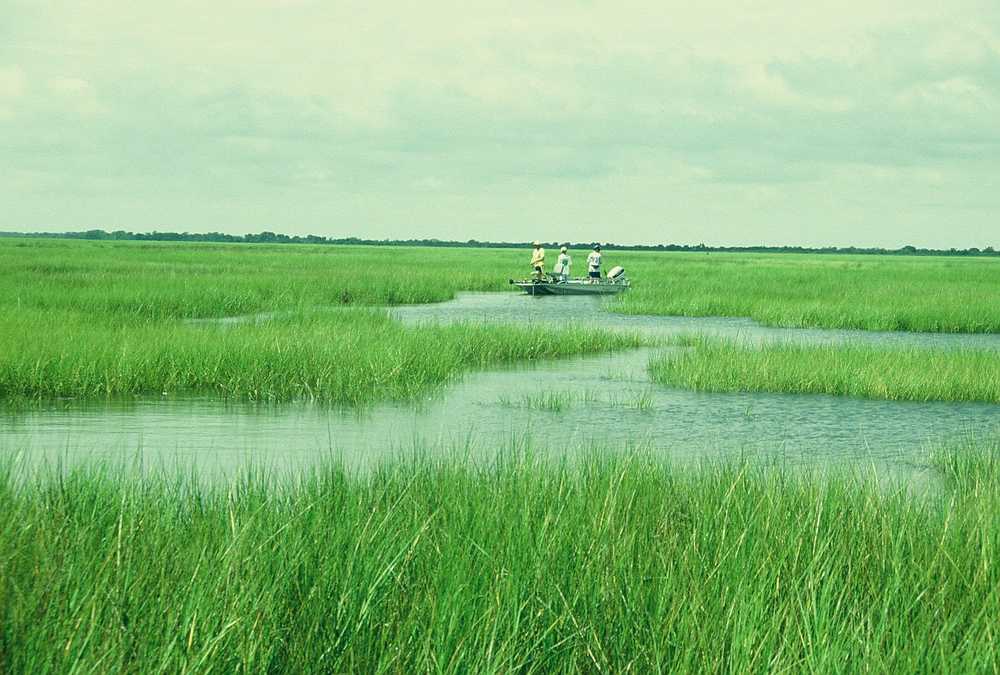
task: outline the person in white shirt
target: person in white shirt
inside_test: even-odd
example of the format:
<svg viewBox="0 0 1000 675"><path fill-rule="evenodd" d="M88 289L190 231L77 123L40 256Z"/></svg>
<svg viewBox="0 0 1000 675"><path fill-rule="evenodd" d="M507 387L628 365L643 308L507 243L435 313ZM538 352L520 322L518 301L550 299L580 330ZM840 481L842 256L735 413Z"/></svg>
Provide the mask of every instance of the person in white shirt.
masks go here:
<svg viewBox="0 0 1000 675"><path fill-rule="evenodd" d="M592 282L601 278L600 267L601 269L601 249L600 245L595 245L592 252L588 256L587 262L588 264L588 275Z"/></svg>
<svg viewBox="0 0 1000 675"><path fill-rule="evenodd" d="M553 273L559 277L560 281L564 282L568 280L572 263L571 258L568 254L566 246L562 246L560 250L560 254L557 260Z"/></svg>

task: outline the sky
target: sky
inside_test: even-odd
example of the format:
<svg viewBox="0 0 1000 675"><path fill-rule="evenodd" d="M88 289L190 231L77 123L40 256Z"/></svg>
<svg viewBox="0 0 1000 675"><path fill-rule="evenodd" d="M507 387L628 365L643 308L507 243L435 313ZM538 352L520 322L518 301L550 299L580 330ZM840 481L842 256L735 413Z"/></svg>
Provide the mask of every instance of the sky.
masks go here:
<svg viewBox="0 0 1000 675"><path fill-rule="evenodd" d="M1000 247L1000 3L995 0L854 0L535 2L356 2L296 0L157 0L0 0L0 231L109 229L244 233L263 231L330 236L740 245Z"/></svg>

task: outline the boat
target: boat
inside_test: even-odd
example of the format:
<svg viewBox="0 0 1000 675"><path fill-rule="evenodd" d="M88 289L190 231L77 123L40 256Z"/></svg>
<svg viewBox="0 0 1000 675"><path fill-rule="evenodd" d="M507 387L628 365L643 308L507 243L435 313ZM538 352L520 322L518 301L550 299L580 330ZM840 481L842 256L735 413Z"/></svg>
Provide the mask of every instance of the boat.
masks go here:
<svg viewBox="0 0 1000 675"><path fill-rule="evenodd" d="M609 295L621 293L630 288L630 281L625 275L623 267L614 267L608 274L606 278L598 280L587 278L575 278L564 281L555 277L547 276L540 279L515 280L510 278L509 283L522 289L526 294L533 295Z"/></svg>

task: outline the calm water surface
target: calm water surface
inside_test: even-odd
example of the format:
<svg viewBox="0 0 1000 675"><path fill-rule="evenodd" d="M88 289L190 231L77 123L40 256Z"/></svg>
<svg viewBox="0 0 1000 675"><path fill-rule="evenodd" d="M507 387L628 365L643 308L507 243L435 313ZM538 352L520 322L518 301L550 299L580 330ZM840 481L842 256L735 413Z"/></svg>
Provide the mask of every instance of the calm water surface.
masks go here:
<svg viewBox="0 0 1000 675"><path fill-rule="evenodd" d="M747 455L797 465L858 465L905 472L921 471L930 445L970 435L984 436L1000 431L1000 405L872 401L815 395L694 393L651 384L646 369L649 358L671 347L657 347L607 355L533 363L469 375L414 405L385 404L363 412L300 403L276 405L232 404L201 398L140 400L127 403L58 404L0 416L0 447L32 463L140 457L145 465L176 464L229 472L249 462L283 468L310 465L330 455L361 466L422 447L492 455L496 450L526 440L543 451L560 453L591 445L621 449L642 445L679 460ZM766 328L744 319L625 316L606 312L597 298L541 298L505 293L463 295L445 304L399 307L392 311L404 322L504 321L538 326L546 331L573 324L641 332L652 337L699 333L753 340L793 340L811 343L868 342L883 344L1000 349L999 335L953 335Z"/></svg>

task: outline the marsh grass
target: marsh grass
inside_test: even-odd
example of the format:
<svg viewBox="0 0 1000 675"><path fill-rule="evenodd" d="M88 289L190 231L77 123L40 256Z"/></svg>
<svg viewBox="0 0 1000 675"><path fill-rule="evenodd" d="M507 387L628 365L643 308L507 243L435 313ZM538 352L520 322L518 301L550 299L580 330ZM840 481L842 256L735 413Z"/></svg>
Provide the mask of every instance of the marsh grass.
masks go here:
<svg viewBox="0 0 1000 675"><path fill-rule="evenodd" d="M50 313L66 311L92 317L109 317L121 322L247 315L263 312L332 306L387 305L443 301L452 298L457 290L504 290L508 276L503 269L515 267L520 256L514 251L363 247L302 247L177 244L102 243L41 240L28 240L16 248L6 239L0 245L0 306L21 310L40 309Z"/></svg>
<svg viewBox="0 0 1000 675"><path fill-rule="evenodd" d="M0 240L0 399L4 406L60 397L95 398L187 392L259 401L302 399L361 405L385 399L408 399L465 371L517 361L597 352L639 344L634 338L571 330L557 339L508 326L402 327L372 307L447 300L460 290L502 290L506 279L524 266L523 250L167 244L163 243ZM667 314L749 316L770 324L913 330L995 332L1000 326L1000 261L832 256L693 255L614 252L638 282L632 291L607 305L613 311ZM968 379L978 357L957 355L955 365L938 360L944 384L905 386L904 377L881 393L876 374L868 375L860 395L996 400L995 387ZM192 320L256 315L272 318L217 326ZM823 388L800 380L765 386ZM719 380L765 380L759 373L752 378L721 375ZM831 388L849 389L843 381Z"/></svg>
<svg viewBox="0 0 1000 675"><path fill-rule="evenodd" d="M524 399L525 407L530 409L541 410L548 412L562 412L581 399L568 392L551 391L541 393L525 395Z"/></svg>
<svg viewBox="0 0 1000 675"><path fill-rule="evenodd" d="M976 442L960 441L932 451L930 460L932 465L941 471L952 494L962 498L1000 501L1000 438Z"/></svg>
<svg viewBox="0 0 1000 675"><path fill-rule="evenodd" d="M13 399L118 397L142 394L210 393L220 397L256 401L311 400L358 405L385 400L408 400L469 370L498 365L638 346L640 339L636 336L570 329L557 334L515 327L476 324L406 327L379 310L349 309L338 312L299 313L265 322L225 326L194 326L171 321L121 327L67 320L67 316L22 316L8 323L9 330L0 337L0 396Z"/></svg>
<svg viewBox="0 0 1000 675"><path fill-rule="evenodd" d="M602 394L591 390L577 392L571 391L549 391L523 394L517 398L506 394L499 396L497 402L501 407L526 409L548 412L563 412L577 406L607 406L613 408L642 411L650 411L653 405L652 393L648 389L640 391L611 392Z"/></svg>
<svg viewBox="0 0 1000 675"><path fill-rule="evenodd" d="M742 463L677 468L643 453L597 453L572 461L551 461L522 448L506 449L492 463L474 464L426 452L421 459L397 460L361 474L331 463L304 475L276 476L250 470L228 483L206 483L186 474L135 475L106 465L18 476L0 470L0 605L3 609L0 669L6 672L271 672L752 671L767 670L917 672L990 672L999 668L995 620L1000 613L998 452L995 444L940 460L947 487L922 499L861 476L805 474Z"/></svg>
<svg viewBox="0 0 1000 675"><path fill-rule="evenodd" d="M608 306L615 311L631 314L748 317L770 326L838 328L885 331L1000 333L1000 258L960 259L956 258L775 254L698 254L616 253L634 281L632 290Z"/></svg>
<svg viewBox="0 0 1000 675"><path fill-rule="evenodd" d="M893 400L930 401L976 401L1000 403L1000 351L992 350L883 347L857 344L807 345L779 342L754 345L728 339L687 336L679 342L688 348L664 355L651 361L649 369L654 380L664 384L701 391L722 391L811 393Z"/></svg>
<svg viewBox="0 0 1000 675"><path fill-rule="evenodd" d="M639 391L631 390L623 393L613 392L609 395L608 404L612 407L621 408L631 410L647 412L653 409L653 400L652 393L648 388Z"/></svg>
<svg viewBox="0 0 1000 675"><path fill-rule="evenodd" d="M566 391L548 391L544 392L524 394L516 398L506 395L498 396L498 404L503 407L510 408L518 408L551 412L562 412L584 401L581 395Z"/></svg>
<svg viewBox="0 0 1000 675"><path fill-rule="evenodd" d="M558 334L498 325L404 326L381 309L361 306L441 301L452 297L457 289L480 290L500 287L503 267L513 266L514 252L386 249L367 247L305 248L168 245L97 245L49 241L29 242L15 250L0 240L0 309L4 315L0 341L0 401L22 407L31 401L195 394L254 401L310 400L361 406L384 400L411 400L469 370L637 346L639 338L571 328ZM254 320L211 322L220 317L259 317Z"/></svg>
<svg viewBox="0 0 1000 675"><path fill-rule="evenodd" d="M507 290L506 279L525 269L526 252L512 249L458 249L395 247L224 245L34 240L0 241L0 305L10 310L37 309L80 312L134 319L216 317L332 305L385 305L439 301L452 298L456 291ZM1000 259L780 254L699 254L608 251L609 263L623 264L635 282L630 292L606 304L610 310L634 314L749 317L769 325L941 332L1000 332Z"/></svg>

